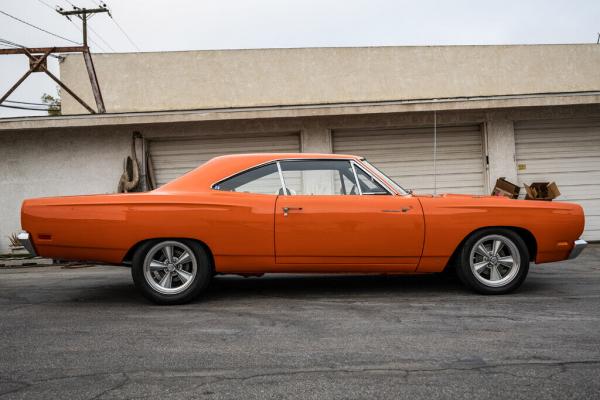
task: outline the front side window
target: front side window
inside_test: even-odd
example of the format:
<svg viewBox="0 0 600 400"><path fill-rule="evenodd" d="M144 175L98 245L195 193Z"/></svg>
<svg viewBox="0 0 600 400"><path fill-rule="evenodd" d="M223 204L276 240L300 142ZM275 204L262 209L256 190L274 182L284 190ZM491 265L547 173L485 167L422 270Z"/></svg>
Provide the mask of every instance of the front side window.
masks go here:
<svg viewBox="0 0 600 400"><path fill-rule="evenodd" d="M404 194L408 194L409 193L391 178L380 170L380 169L376 167L372 164L367 161L368 160L363 159L362 162L368 166L370 168L375 171L379 173L380 177L390 186L395 189L398 193Z"/></svg>
<svg viewBox="0 0 600 400"><path fill-rule="evenodd" d="M281 181L276 163L271 163L239 174L218 183L213 188L217 190L248 193L267 194L277 195L283 193Z"/></svg>
<svg viewBox="0 0 600 400"><path fill-rule="evenodd" d="M351 163L346 160L290 160L280 162L283 176L287 191L287 194L295 195L358 195L359 191L356 185Z"/></svg>
<svg viewBox="0 0 600 400"><path fill-rule="evenodd" d="M369 174L365 172L361 167L355 166L357 176L360 186L362 194L371 195L386 195L390 193Z"/></svg>

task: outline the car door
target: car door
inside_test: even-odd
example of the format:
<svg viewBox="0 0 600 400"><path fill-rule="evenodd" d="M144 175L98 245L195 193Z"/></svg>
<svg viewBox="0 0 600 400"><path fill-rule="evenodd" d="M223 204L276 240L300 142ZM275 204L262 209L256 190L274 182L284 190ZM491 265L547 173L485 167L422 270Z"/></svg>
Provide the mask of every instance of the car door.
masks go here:
<svg viewBox="0 0 600 400"><path fill-rule="evenodd" d="M330 271L341 270L364 271L415 271L422 251L424 232L423 214L419 201L411 196L402 196L393 194L369 174L352 161L339 159L331 160L304 160L281 160L280 166L284 180L286 194L277 197L275 212L275 248L276 262L283 271L317 270ZM299 265L312 266L303 268Z"/></svg>

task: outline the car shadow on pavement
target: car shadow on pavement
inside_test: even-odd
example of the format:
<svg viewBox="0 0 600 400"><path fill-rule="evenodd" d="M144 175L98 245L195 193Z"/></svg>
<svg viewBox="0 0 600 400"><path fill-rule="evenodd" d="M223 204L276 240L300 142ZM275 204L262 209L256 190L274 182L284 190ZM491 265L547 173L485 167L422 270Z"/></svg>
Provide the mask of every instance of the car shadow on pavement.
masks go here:
<svg viewBox="0 0 600 400"><path fill-rule="evenodd" d="M354 297L384 297L388 296L412 298L416 297L481 296L471 291L462 284L456 276L451 274L404 275L291 275L268 274L262 277L218 276L214 278L207 293L197 301L225 301L229 299L246 299L272 297L293 299L328 298L337 297L341 298ZM530 277L513 293L522 296L535 296L543 294L560 292L560 281L541 280Z"/></svg>
<svg viewBox="0 0 600 400"><path fill-rule="evenodd" d="M267 298L287 298L292 299L365 297L408 296L438 296L442 294L454 294L461 295L469 293L456 278L442 275L412 276L350 275L281 275L273 274L260 277L218 276L214 278L206 293L193 302L198 303L217 301L262 299ZM80 303L131 304L147 302L131 283L122 282L95 286L89 285L75 286L62 293L60 302L68 301Z"/></svg>
<svg viewBox="0 0 600 400"><path fill-rule="evenodd" d="M413 275L326 275L267 274L261 277L245 277L234 275L221 275L214 278L206 293L192 303L194 304L272 298L301 300L306 299L337 299L384 298L388 297L401 298L425 298L477 296L463 286L455 276L446 274ZM138 304L149 303L135 288L132 282L100 282L96 280L76 283L76 278L70 286L60 291L47 292L43 290L33 297L38 297L34 302L43 301L42 296L47 300L61 302L115 304ZM555 292L559 289L546 280L528 279L516 293L528 296L542 293Z"/></svg>
<svg viewBox="0 0 600 400"><path fill-rule="evenodd" d="M349 275L274 275L259 277L216 276L203 299L210 300L233 298L274 297L291 298L330 297L334 296L345 297L398 295L402 294L412 296L445 293L465 293L466 291L457 279L453 277L438 275L416 276Z"/></svg>

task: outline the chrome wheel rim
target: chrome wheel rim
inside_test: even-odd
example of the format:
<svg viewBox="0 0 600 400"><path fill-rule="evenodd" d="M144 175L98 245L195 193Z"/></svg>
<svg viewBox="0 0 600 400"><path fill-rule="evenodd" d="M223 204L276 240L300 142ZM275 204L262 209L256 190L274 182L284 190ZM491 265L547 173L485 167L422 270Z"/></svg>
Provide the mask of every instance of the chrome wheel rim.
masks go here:
<svg viewBox="0 0 600 400"><path fill-rule="evenodd" d="M514 280L518 273L520 268L520 254L516 245L509 238L499 235L488 235L476 242L470 253L470 266L473 274L478 281L489 287L499 287L504 286Z"/></svg>
<svg viewBox="0 0 600 400"><path fill-rule="evenodd" d="M144 261L144 275L147 282L153 289L162 294L177 294L183 292L192 284L197 273L197 262L193 252L189 247L182 243L177 241L164 241L151 248L147 254Z"/></svg>

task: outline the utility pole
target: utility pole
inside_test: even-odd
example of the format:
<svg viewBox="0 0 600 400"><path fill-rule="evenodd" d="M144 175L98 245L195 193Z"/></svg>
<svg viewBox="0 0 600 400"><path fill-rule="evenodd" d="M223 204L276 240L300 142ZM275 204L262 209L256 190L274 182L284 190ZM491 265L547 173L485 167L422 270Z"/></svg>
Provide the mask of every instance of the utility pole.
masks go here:
<svg viewBox="0 0 600 400"><path fill-rule="evenodd" d="M110 17L110 11L104 4L98 8L89 9L76 7L72 10L68 11L60 7L58 7L56 11L70 20L70 16L76 16L81 19L82 23L83 45L84 50L83 55L86 67L92 87L92 89L99 113L105 113L106 111L98 81L87 41L87 22L91 15L102 13L107 13Z"/></svg>

